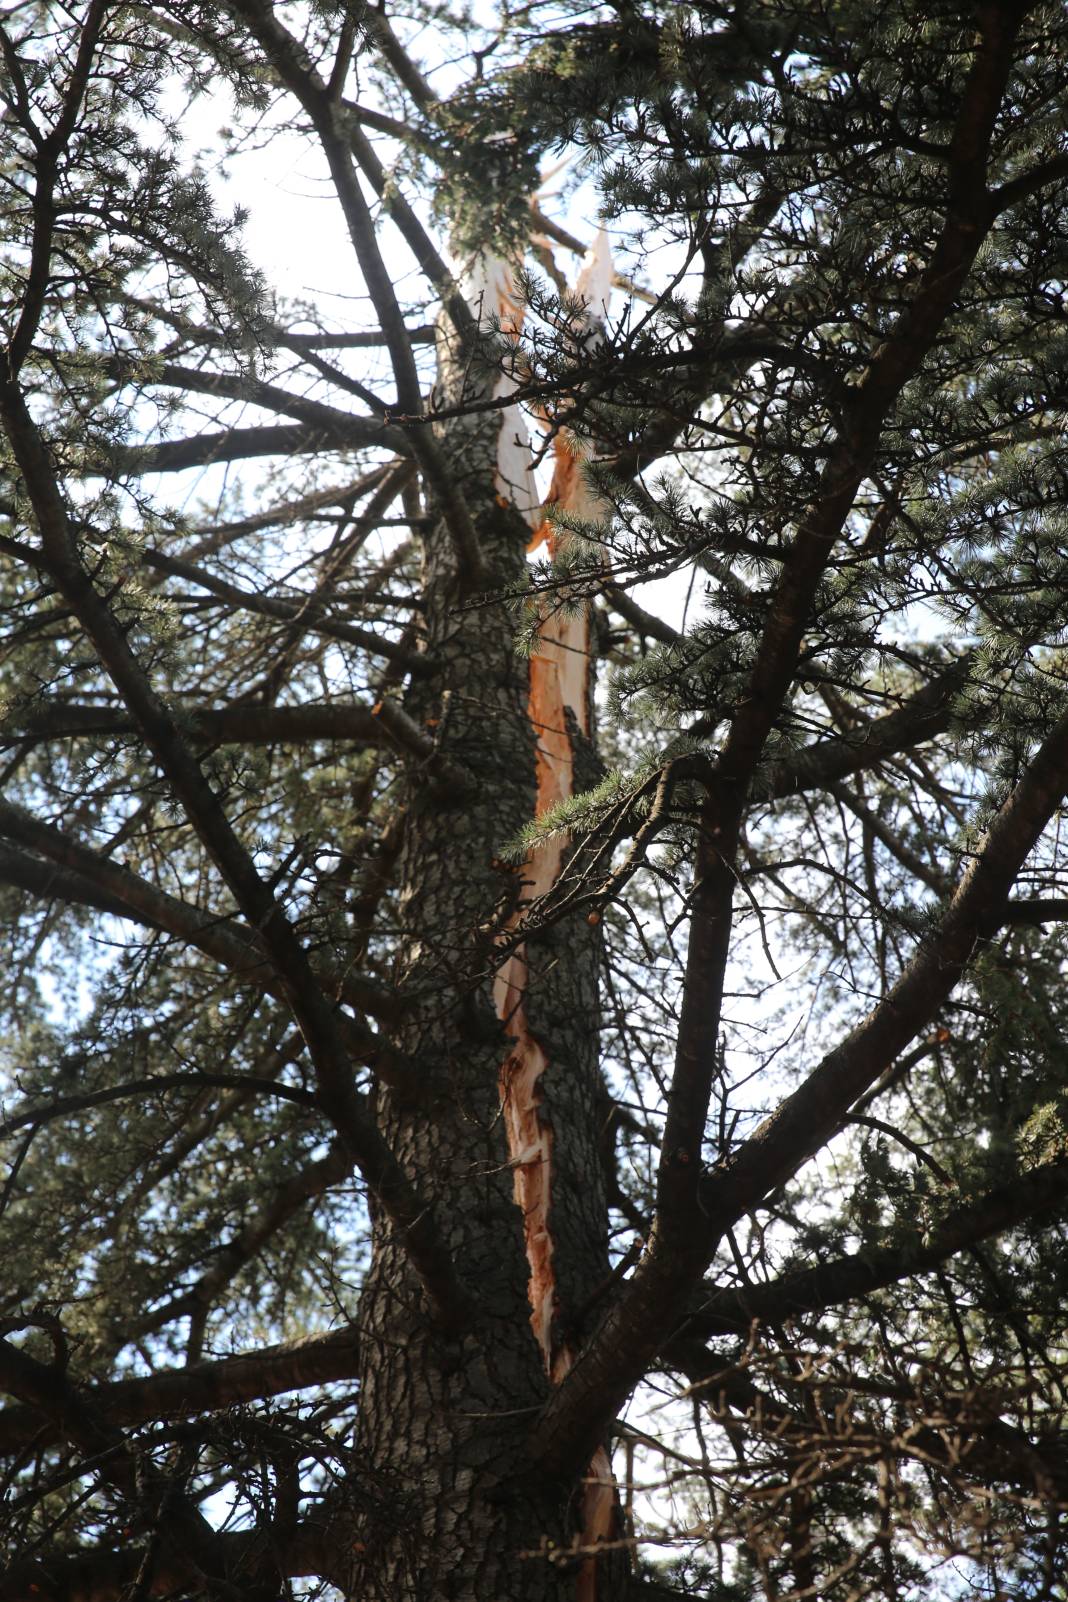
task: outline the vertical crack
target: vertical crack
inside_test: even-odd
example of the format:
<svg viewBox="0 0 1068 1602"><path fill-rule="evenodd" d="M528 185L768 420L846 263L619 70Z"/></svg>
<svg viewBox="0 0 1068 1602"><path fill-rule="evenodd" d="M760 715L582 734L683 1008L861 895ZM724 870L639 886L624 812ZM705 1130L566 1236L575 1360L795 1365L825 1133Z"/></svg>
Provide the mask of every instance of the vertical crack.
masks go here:
<svg viewBox="0 0 1068 1602"><path fill-rule="evenodd" d="M519 946L503 963L493 982L496 1011L515 1042L499 1073L502 1111L513 1170L515 1199L523 1217L531 1324L550 1382L560 1384L577 1355L558 1334L561 1324L552 1228L553 1128L542 1082L550 1061L530 1025L526 1007L528 968L525 946ZM592 690L589 608L556 605L543 616L529 668L528 713L536 741L536 817L574 794L574 753L571 730L590 733ZM544 542L553 556L560 534L531 494L530 452L526 428L517 406L505 409L498 436L497 491L533 524L532 551ZM613 1536L616 1496L607 1451L599 1447L590 1465L583 1493L578 1547L583 1553L576 1589L577 1602L594 1602L596 1594L596 1547ZM583 471L581 458L568 437L558 437L547 504L594 522L604 512ZM523 862L524 895L510 925L514 928L528 903L550 892L561 871L565 842L558 836L534 847ZM483 263L481 299L505 331L518 337L522 314L516 303L511 273L504 263ZM603 307L610 291L613 270L603 230L586 258L575 292L592 307ZM505 393L509 379L498 380L498 393Z"/></svg>

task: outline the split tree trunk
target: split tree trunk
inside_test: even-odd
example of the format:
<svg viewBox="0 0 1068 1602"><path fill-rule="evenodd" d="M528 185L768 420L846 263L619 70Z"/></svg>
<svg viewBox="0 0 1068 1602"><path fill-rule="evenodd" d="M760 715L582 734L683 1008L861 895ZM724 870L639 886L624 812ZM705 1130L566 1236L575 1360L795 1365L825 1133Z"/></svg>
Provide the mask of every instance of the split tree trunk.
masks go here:
<svg viewBox="0 0 1068 1602"><path fill-rule="evenodd" d="M500 596L523 582L531 526L498 474L501 414L451 424L444 442L477 526L489 573L487 601L464 591L449 535L439 526L426 539L424 582L428 642L438 673L416 685L406 710L435 731L442 754L469 769L473 784L462 798L412 783L402 861L402 989L413 1009L397 1043L426 1068L428 1094L409 1104L383 1090L379 1114L388 1142L434 1205L474 1304L469 1326L458 1333L439 1328L383 1217L374 1218L373 1262L360 1307L360 1425L356 1466L358 1547L351 1555L351 1595L368 1602L593 1602L615 1602L621 1565L585 1560L575 1548L610 1532L604 1508L611 1495L582 1482L552 1483L532 1472L526 1445L533 1420L581 1339L585 1303L607 1273L607 1208L598 1148L597 933L585 923L560 925L503 966L497 945L532 876L498 862L495 851L532 817L551 784L569 791L568 756L589 767L592 752L574 712L547 718L555 697L550 649L532 665L515 652L516 613Z"/></svg>

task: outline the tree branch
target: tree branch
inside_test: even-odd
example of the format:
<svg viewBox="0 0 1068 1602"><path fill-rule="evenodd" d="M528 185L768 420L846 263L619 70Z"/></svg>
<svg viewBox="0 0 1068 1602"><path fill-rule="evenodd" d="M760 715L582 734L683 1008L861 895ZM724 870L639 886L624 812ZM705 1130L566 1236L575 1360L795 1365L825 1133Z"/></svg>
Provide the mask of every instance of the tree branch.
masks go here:
<svg viewBox="0 0 1068 1602"><path fill-rule="evenodd" d="M357 1376L359 1351L356 1328L348 1326L325 1335L314 1336L173 1370L165 1370L143 1377L108 1382L84 1388L86 1400L118 1427L130 1427L153 1421L187 1417ZM30 1407L12 1407L0 1411L0 1454L11 1455L31 1444L41 1449L60 1437L43 1425L39 1414Z"/></svg>
<svg viewBox="0 0 1068 1602"><path fill-rule="evenodd" d="M700 1179L688 1240L675 1235L668 1251L654 1228L651 1244L617 1306L612 1309L566 1381L551 1398L535 1436L534 1451L550 1467L581 1459L676 1323L679 1299L699 1262L708 1262L724 1232L788 1179L840 1128L851 1106L928 1021L956 986L977 943L991 936L1003 922L1005 904L1014 878L1068 789L1068 716L1065 712L991 824L984 843L966 870L937 931L915 956L882 1002L837 1046L737 1151Z"/></svg>
<svg viewBox="0 0 1068 1602"><path fill-rule="evenodd" d="M1068 1438L1062 1433L1036 1438L995 1418L969 1417L965 1406L960 1417L952 1416L958 1409L935 1404L939 1423L922 1422L929 1409L922 1391L890 1382L880 1387L877 1382L862 1388L915 1410L917 1420L902 1430L881 1433L873 1429L860 1446L866 1458L872 1449L942 1472L958 1491L961 1475L974 1485L1019 1487L1025 1494L1062 1502L1068 1497ZM707 1352L697 1344L679 1341L672 1347L671 1366L687 1376L692 1389L718 1416L727 1407L740 1416L747 1428L784 1443L796 1440L803 1453L812 1449L811 1419L799 1415L755 1382L747 1368L740 1366L725 1369L721 1355ZM845 1377L839 1381L821 1379L806 1387L814 1401L822 1394L833 1407L849 1403L853 1381ZM820 1435L821 1449L826 1450L826 1435Z"/></svg>
<svg viewBox="0 0 1068 1602"><path fill-rule="evenodd" d="M398 408L416 423L408 435L411 454L415 456L433 492L454 545L464 581L476 586L486 581L485 563L469 508L430 430L418 421L423 415L422 389L406 327L386 264L383 260L370 211L351 163L350 148L353 142L367 144L366 137L334 101L302 44L284 28L272 8L247 0L232 0L232 9L241 16L283 84L293 94L310 119L325 156L361 272L385 338L396 383Z"/></svg>
<svg viewBox="0 0 1068 1602"><path fill-rule="evenodd" d="M750 792L750 800L762 801L777 799L825 787L874 766L885 758L910 749L944 733L952 724L954 702L964 688L974 655L969 651L907 700L899 708L834 739L819 741L758 773Z"/></svg>
<svg viewBox="0 0 1068 1602"><path fill-rule="evenodd" d="M169 473L268 456L285 457L329 451L353 451L376 446L404 456L411 453L409 438L404 430L370 417L347 417L344 426L325 427L320 423L301 423L238 427L154 444L116 447L109 460L88 459L82 470L85 477L139 476L151 473Z"/></svg>
<svg viewBox="0 0 1068 1602"><path fill-rule="evenodd" d="M352 1176L354 1158L344 1141L337 1141L325 1157L309 1163L278 1186L268 1200L233 1239L212 1251L211 1266L187 1290L181 1291L164 1304L150 1310L121 1327L120 1336L124 1344L141 1340L181 1318L204 1318L221 1293L306 1204Z"/></svg>
<svg viewBox="0 0 1068 1602"><path fill-rule="evenodd" d="M330 433L344 434L353 420L349 413L320 401L294 394L280 386L239 373L222 373L170 362L134 360L122 355L108 357L102 364L105 373L123 385L134 385L139 389L159 386L176 389L184 393L201 394L242 402L260 409L292 417L308 425ZM386 410L383 403L372 408L384 421Z"/></svg>
<svg viewBox="0 0 1068 1602"><path fill-rule="evenodd" d="M925 1274L970 1247L1034 1218L1068 1208L1068 1160L1061 1160L1032 1169L988 1190L942 1218L938 1224L921 1235L909 1220L908 1238L897 1244L871 1248L811 1268L787 1273L774 1280L731 1290L710 1287L699 1308L689 1315L679 1338L695 1334L704 1337L748 1331L754 1321L771 1324L854 1301L904 1280Z"/></svg>
<svg viewBox="0 0 1068 1602"><path fill-rule="evenodd" d="M24 1111L0 1118L0 1140L27 1126L40 1127L57 1119L116 1101L144 1095L151 1096L176 1088L196 1090L208 1087L236 1087L247 1091L276 1097L313 1110L318 1106L313 1095L299 1087L249 1074L208 1072L156 1074L105 1088L37 1103Z"/></svg>
<svg viewBox="0 0 1068 1602"><path fill-rule="evenodd" d="M140 876L91 850L52 826L43 823L22 808L0 799L0 835L24 844L47 860L44 864L10 851L1 859L23 886L40 894L81 902L163 932L204 952L245 982L259 981L263 990L284 1000L287 993L279 978L271 972L264 947L253 931L237 926L227 917L205 911L162 890ZM332 972L324 977L353 1006L392 1018L396 1010L396 995L357 973L347 974L341 982ZM374 1052L385 1048L370 1037L363 1043ZM53 880L55 867L68 871Z"/></svg>
<svg viewBox="0 0 1068 1602"><path fill-rule="evenodd" d="M17 1561L0 1572L0 1602L124 1602L140 1584L143 1550L128 1546L120 1551L99 1550ZM309 1521L293 1530L270 1527L260 1530L217 1533L214 1541L226 1573L233 1576L239 1596L245 1586L253 1595L261 1586L272 1587L276 1597L279 1578L320 1578L331 1573L329 1538L325 1527ZM152 1568L146 1594L165 1597L188 1593L188 1567L180 1558L162 1553Z"/></svg>
<svg viewBox="0 0 1068 1602"><path fill-rule="evenodd" d="M7 1340L0 1340L0 1387L29 1405L68 1441L99 1462L100 1472L119 1490L136 1524L151 1530L177 1575L204 1587L208 1596L223 1602L230 1596L225 1549L215 1532L191 1502L151 1462L137 1459L120 1431L102 1417L71 1384L57 1359L52 1365L43 1364Z"/></svg>
<svg viewBox="0 0 1068 1602"><path fill-rule="evenodd" d="M176 714L182 728L199 744L300 744L316 741L340 741L353 745L389 748L391 742L373 708L338 702L334 703L269 706L251 703L212 708L200 706L181 707ZM0 744L25 739L83 738L124 735L141 731L126 708L49 700L6 715Z"/></svg>
<svg viewBox="0 0 1068 1602"><path fill-rule="evenodd" d="M1005 909L1004 924L1011 926L1021 926L1040 927L1050 922L1060 922L1068 920L1068 898L1020 898L1010 900Z"/></svg>
<svg viewBox="0 0 1068 1602"><path fill-rule="evenodd" d="M957 296L992 220L984 181L990 139L1012 62L1011 44L1022 20L995 8L986 13L986 27L965 86L955 133L945 222L912 304L904 311L848 410L820 478L820 493L802 519L775 592L744 693L737 702L699 825L689 945L674 1074L669 1098L658 1184L658 1241L691 1230L705 1120L713 1079L724 973L729 951L738 836L751 778L793 678L816 591L859 489L875 458L883 420L905 385L919 370Z"/></svg>
<svg viewBox="0 0 1068 1602"><path fill-rule="evenodd" d="M1061 155L1038 165L1015 178L1004 183L992 192L991 201L997 215L1042 189L1062 182L1068 178L1068 155Z"/></svg>
<svg viewBox="0 0 1068 1602"><path fill-rule="evenodd" d="M353 1085L352 1067L335 1008L324 998L302 944L269 885L261 877L199 765L189 751L170 712L146 678L126 636L83 567L48 452L17 384L8 376L0 378L0 414L35 513L48 572L95 647L103 665L125 701L197 833L250 925L256 930L307 1045L316 1072L321 1106L338 1130L371 1189L395 1223L400 1240L446 1323L457 1324L466 1317L468 1306L429 1206L419 1197L378 1129L372 1110Z"/></svg>

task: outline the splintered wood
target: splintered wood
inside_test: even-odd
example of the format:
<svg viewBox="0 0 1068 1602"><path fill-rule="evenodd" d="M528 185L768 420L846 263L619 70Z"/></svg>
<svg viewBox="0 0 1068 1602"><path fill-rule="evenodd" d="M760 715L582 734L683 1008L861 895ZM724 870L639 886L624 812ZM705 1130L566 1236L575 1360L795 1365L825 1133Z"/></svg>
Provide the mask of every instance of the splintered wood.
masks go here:
<svg viewBox="0 0 1068 1602"><path fill-rule="evenodd" d="M520 945L502 965L495 978L494 993L498 1014L515 1044L500 1069L502 1111L513 1169L515 1197L524 1221L532 1328L551 1381L559 1384L576 1356L558 1333L558 1302L552 1229L553 1125L542 1082L550 1063L529 1022L526 1005L528 970L525 948ZM573 729L589 734L591 709L590 624L587 607L547 606L539 628L537 645L530 658L528 709L536 740L536 816L574 794ZM552 555L561 536L544 512L533 478L529 440L518 405L503 410L497 449L497 492L501 499L523 513L532 527L531 550L545 543ZM570 438L557 436L553 477L545 504L595 522L602 513ZM615 1492L607 1452L599 1448L587 1472L579 1547L588 1551L613 1535ZM522 314L516 302L511 272L503 262L482 262L476 292L483 315L496 316L503 331L518 334ZM595 322L603 318L614 274L603 229L587 256L575 288ZM565 841L558 837L533 849L523 863L524 895L511 923L513 928L528 904L551 890L561 870ZM596 1560L591 1554L581 1563L577 1585L578 1602L593 1602L596 1592ZM495 393L507 395L511 382L502 376Z"/></svg>

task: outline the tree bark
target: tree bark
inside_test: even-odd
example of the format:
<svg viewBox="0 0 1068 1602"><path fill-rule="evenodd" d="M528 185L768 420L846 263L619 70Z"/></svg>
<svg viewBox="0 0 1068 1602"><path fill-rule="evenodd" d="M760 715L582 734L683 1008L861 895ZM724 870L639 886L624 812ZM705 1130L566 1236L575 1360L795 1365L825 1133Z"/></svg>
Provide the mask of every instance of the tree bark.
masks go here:
<svg viewBox="0 0 1068 1602"><path fill-rule="evenodd" d="M607 1207L597 1143L597 933L563 925L508 959L512 988L500 979L500 942L524 896L524 873L499 862L497 849L534 816L538 800L538 752L563 739L588 760L590 749L569 717L563 729L534 728L532 684L546 669L516 654L516 609L503 597L523 585L530 524L498 477L499 415L449 422L440 442L471 511L489 578L485 597L465 593L454 543L442 525L426 537L424 575L428 644L439 671L414 685L405 710L434 733L440 753L472 775L466 794L450 803L413 776L401 864L403 924L397 974L409 1011L396 1043L426 1068L429 1099L379 1092L379 1126L407 1172L431 1178L440 1229L471 1297L470 1318L459 1331L438 1327L385 1215L374 1217L373 1260L360 1308L361 1377L358 1452L373 1507L353 1554L350 1594L368 1602L522 1599L539 1602L592 1594L593 1562L582 1556L586 1475L560 1481L532 1476L527 1448L531 1423L581 1338L582 1303L607 1272ZM532 1053L540 1064L519 1117L516 1086ZM599 1602L623 1593L605 1579L598 1587Z"/></svg>

